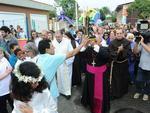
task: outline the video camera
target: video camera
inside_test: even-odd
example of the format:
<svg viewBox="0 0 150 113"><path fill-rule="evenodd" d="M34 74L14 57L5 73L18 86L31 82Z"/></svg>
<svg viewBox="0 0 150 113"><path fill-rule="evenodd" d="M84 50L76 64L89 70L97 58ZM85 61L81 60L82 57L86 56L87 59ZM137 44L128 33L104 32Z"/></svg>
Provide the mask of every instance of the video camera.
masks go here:
<svg viewBox="0 0 150 113"><path fill-rule="evenodd" d="M139 21L137 24L137 30L139 31L134 33L135 37L135 42L139 43L141 39L141 35L144 39L144 43L150 43L150 29L149 31L150 26L149 22L146 20L141 20L143 21Z"/></svg>
<svg viewBox="0 0 150 113"><path fill-rule="evenodd" d="M137 30L142 33L143 32L147 31L150 27L150 25L148 21L147 20L144 20L137 22Z"/></svg>

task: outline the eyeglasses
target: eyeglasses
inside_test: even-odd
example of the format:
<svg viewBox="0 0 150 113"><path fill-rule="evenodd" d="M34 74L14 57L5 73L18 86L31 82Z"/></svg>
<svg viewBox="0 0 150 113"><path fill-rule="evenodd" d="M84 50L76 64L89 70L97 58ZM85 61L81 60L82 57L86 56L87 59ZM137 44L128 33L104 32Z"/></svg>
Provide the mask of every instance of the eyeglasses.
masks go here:
<svg viewBox="0 0 150 113"><path fill-rule="evenodd" d="M133 38L127 38L130 39L135 39Z"/></svg>
<svg viewBox="0 0 150 113"><path fill-rule="evenodd" d="M115 33L118 34L124 34L122 33Z"/></svg>
<svg viewBox="0 0 150 113"><path fill-rule="evenodd" d="M25 53L28 53L32 51L30 51L25 51Z"/></svg>

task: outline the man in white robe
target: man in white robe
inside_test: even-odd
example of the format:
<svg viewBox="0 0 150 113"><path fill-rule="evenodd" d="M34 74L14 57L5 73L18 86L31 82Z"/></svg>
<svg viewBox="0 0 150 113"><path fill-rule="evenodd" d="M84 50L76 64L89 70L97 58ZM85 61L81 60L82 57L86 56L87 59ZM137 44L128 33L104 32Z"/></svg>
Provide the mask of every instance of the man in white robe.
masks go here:
<svg viewBox="0 0 150 113"><path fill-rule="evenodd" d="M65 61L63 64L61 64L57 70L57 77L58 89L60 93L68 97L68 99L71 95L71 89L72 73L72 66L74 59L74 57L72 57L66 60ZM60 31L59 31L57 32L56 33L55 38L52 43L53 43L53 44L55 48L55 54L63 54L61 53L66 54L68 52L73 50L73 48L71 44L71 41L68 39L63 37L63 33L62 35Z"/></svg>

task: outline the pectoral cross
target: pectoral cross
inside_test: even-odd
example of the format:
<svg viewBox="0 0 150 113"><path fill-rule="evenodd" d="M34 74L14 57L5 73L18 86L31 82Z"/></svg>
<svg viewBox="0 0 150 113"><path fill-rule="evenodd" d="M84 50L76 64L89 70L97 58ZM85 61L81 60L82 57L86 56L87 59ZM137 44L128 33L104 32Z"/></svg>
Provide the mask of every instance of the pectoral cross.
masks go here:
<svg viewBox="0 0 150 113"><path fill-rule="evenodd" d="M92 63L93 67L94 67L96 63L95 63L94 59Z"/></svg>

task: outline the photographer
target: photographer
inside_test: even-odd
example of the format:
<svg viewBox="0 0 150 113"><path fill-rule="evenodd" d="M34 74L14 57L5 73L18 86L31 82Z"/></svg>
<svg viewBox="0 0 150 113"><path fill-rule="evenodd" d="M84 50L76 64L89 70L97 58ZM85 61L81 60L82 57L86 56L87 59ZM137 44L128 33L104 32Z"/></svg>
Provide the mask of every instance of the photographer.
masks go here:
<svg viewBox="0 0 150 113"><path fill-rule="evenodd" d="M142 93L143 95L143 100L146 101L148 100L148 96L150 93L150 59L149 61L150 57L150 32L145 32L143 36L139 36L141 37L141 40L138 44L137 42L134 48L134 52L135 54L140 53L140 60L139 65L138 72L136 80L136 92L134 96L134 100L135 99L139 98Z"/></svg>

